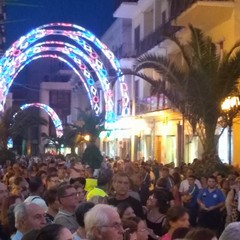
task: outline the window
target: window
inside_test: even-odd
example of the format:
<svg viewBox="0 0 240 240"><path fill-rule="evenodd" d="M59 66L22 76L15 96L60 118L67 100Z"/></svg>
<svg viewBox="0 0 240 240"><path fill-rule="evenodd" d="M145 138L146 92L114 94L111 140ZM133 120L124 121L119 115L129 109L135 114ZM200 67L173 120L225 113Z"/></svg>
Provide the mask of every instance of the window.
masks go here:
<svg viewBox="0 0 240 240"><path fill-rule="evenodd" d="M162 24L165 24L167 19L166 18L166 10L162 12Z"/></svg>
<svg viewBox="0 0 240 240"><path fill-rule="evenodd" d="M136 53L139 53L140 51L140 26L139 26L135 28L134 33L134 41Z"/></svg>

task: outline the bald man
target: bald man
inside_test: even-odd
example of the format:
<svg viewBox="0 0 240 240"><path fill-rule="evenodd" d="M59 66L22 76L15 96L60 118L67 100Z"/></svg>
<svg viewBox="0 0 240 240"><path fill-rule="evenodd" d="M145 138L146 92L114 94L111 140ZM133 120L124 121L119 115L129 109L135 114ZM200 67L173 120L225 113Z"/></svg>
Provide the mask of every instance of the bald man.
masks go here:
<svg viewBox="0 0 240 240"><path fill-rule="evenodd" d="M45 214L43 208L38 205L34 203L23 203L16 205L14 209L15 221L15 226L17 230L16 234L10 239L12 240L21 240L24 234L33 229L40 229L46 225Z"/></svg>

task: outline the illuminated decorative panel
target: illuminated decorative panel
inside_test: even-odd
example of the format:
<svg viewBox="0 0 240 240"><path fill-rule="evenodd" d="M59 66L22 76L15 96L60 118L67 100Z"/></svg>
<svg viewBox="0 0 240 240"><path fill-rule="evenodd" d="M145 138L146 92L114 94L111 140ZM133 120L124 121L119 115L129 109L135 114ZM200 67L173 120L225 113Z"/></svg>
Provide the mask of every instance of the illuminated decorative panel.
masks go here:
<svg viewBox="0 0 240 240"><path fill-rule="evenodd" d="M0 60L0 111L3 111L3 107L10 87L14 79L25 66L32 61L42 57L47 57L56 58L68 64L78 76L88 93L91 105L97 115L100 113L99 100L95 86L95 82L90 71L94 71L100 83L104 93L106 116L106 121L111 122L115 120L114 111L113 91L110 87L109 77L108 72L95 49L98 49L107 59L116 73L120 86L122 97L122 115L129 115L129 104L128 87L124 80L124 76L121 75L120 64L118 60L105 44L104 44L89 31L77 25L64 23L50 23L37 28L22 37L9 48ZM58 36L64 37L67 41L48 41L44 38Z"/></svg>
<svg viewBox="0 0 240 240"><path fill-rule="evenodd" d="M62 123L55 111L49 106L41 103L32 103L28 104L23 104L25 105L21 106L21 110L24 110L30 107L35 107L43 109L49 115L52 120L56 130L56 136L60 138L63 134L63 130ZM14 117L16 116L15 114Z"/></svg>

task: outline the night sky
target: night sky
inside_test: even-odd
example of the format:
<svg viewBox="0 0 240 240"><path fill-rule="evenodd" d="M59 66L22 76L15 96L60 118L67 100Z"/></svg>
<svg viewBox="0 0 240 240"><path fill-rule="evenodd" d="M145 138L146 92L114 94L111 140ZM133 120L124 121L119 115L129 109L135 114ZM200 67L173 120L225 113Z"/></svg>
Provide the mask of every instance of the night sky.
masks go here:
<svg viewBox="0 0 240 240"><path fill-rule="evenodd" d="M102 34L106 31L113 21L114 0L12 0L10 1L17 4L7 5L7 15L6 30L7 46L8 46L18 39L20 36L24 35L28 32L34 28L47 23L54 22L68 22L76 24L86 28L92 32L98 37L100 38Z"/></svg>

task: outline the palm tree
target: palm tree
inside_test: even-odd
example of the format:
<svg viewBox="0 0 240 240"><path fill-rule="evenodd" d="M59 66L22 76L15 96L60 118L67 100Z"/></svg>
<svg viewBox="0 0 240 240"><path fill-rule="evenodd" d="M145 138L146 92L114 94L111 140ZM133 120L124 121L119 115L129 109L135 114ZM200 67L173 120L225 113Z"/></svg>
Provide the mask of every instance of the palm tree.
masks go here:
<svg viewBox="0 0 240 240"><path fill-rule="evenodd" d="M10 139L11 133L11 126L13 119L14 114L18 111L19 111L19 108L14 106L14 107L8 109L3 113L1 114L0 121L0 148L7 148L7 144L9 137Z"/></svg>
<svg viewBox="0 0 240 240"><path fill-rule="evenodd" d="M7 148L7 143L10 138L14 139L12 140L20 139L24 141L28 140L29 136L29 133L32 127L36 127L40 125L47 125L48 123L46 120L38 116L40 115L36 111L36 109L28 109L24 111L20 111L20 107L14 106L8 109L2 114L0 122L0 148L5 149Z"/></svg>
<svg viewBox="0 0 240 240"><path fill-rule="evenodd" d="M133 70L125 70L124 74L132 74L140 77L150 83L156 94L164 94L175 107L179 110L192 126L194 132L198 135L203 147L205 154L216 152L216 142L215 133L219 119L223 114L221 108L221 104L225 98L231 95L238 94L238 79L240 76L240 42L238 42L231 48L229 52L224 52L218 53L216 47L211 38L207 36L200 30L189 25L189 29L191 34L191 38L187 44L183 44L179 39L173 36L168 38L176 44L179 49L181 56L181 64L175 61L168 56L164 57L149 53L144 54L137 59ZM159 79L154 79L143 73L145 69L153 69L159 75Z"/></svg>

